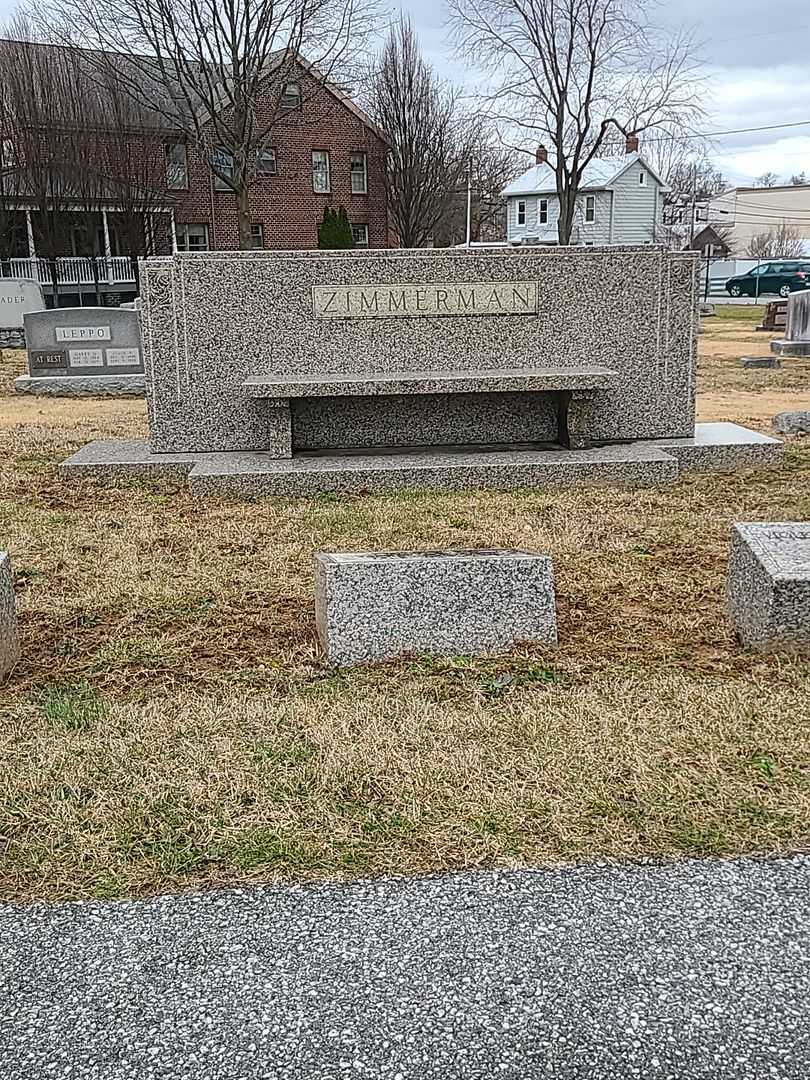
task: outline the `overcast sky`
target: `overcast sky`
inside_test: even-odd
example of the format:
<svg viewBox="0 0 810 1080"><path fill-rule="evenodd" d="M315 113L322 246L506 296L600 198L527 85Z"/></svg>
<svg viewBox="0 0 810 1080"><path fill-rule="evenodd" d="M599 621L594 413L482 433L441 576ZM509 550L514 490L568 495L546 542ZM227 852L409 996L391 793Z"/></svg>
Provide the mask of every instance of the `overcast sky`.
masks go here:
<svg viewBox="0 0 810 1080"><path fill-rule="evenodd" d="M717 131L809 121L806 126L721 137L715 140L712 155L725 177L741 185L770 169L787 181L791 174L810 170L810 7L800 0L783 0L770 8L759 0L678 0L661 6L659 18L693 27L702 43L701 51L710 90L705 131ZM455 63L444 26L444 0L417 0L401 6L412 16L426 53L445 77L474 79L473 73L463 73ZM8 16L15 6L15 0L0 0L0 19Z"/></svg>

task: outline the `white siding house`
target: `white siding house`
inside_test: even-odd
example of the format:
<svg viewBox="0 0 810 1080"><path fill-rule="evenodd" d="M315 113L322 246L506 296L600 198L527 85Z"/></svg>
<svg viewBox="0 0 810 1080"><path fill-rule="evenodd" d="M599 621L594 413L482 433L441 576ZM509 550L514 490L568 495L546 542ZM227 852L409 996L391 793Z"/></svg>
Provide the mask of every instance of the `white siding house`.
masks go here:
<svg viewBox="0 0 810 1080"><path fill-rule="evenodd" d="M586 166L577 199L575 221L571 236L571 244L599 245L610 244L646 244L655 242L663 215L664 194L668 189L660 177L636 150L622 158L594 159ZM556 244L558 240L557 225L559 209L554 172L546 160L544 147L539 147L536 164L502 191L507 210L507 241L512 244Z"/></svg>

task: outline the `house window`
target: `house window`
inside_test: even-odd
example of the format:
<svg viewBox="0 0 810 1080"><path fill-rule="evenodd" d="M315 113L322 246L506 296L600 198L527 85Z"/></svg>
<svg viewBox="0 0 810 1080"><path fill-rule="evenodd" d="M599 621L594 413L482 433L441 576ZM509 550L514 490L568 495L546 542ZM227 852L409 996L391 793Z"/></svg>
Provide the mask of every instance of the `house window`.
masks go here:
<svg viewBox="0 0 810 1080"><path fill-rule="evenodd" d="M526 204L525 200L518 200L516 208L516 222L518 226L524 226L526 223Z"/></svg>
<svg viewBox="0 0 810 1080"><path fill-rule="evenodd" d="M367 157L365 153L358 152L351 154L350 161L351 190L352 194L367 194Z"/></svg>
<svg viewBox="0 0 810 1080"><path fill-rule="evenodd" d="M301 89L299 84L295 82L288 82L283 84L280 99L280 103L279 107L281 112L290 112L299 109L301 105Z"/></svg>
<svg viewBox="0 0 810 1080"><path fill-rule="evenodd" d="M14 141L10 138L2 138L0 141L0 168L7 169L17 168L21 163L18 158L16 147Z"/></svg>
<svg viewBox="0 0 810 1080"><path fill-rule="evenodd" d="M275 176L277 173L277 165L276 152L274 148L266 148L256 152L256 172L257 176Z"/></svg>
<svg viewBox="0 0 810 1080"><path fill-rule="evenodd" d="M177 223L176 228L177 251L205 251L209 249L208 224L199 224Z"/></svg>
<svg viewBox="0 0 810 1080"><path fill-rule="evenodd" d="M329 152L321 150L313 150L312 155L313 191L316 193L329 193L331 189L330 184L330 165Z"/></svg>
<svg viewBox="0 0 810 1080"><path fill-rule="evenodd" d="M166 168L166 182L169 190L186 190L188 186L187 149L185 142L174 142L165 145Z"/></svg>
<svg viewBox="0 0 810 1080"><path fill-rule="evenodd" d="M594 195L588 195L585 199L585 223L595 223L596 200Z"/></svg>
<svg viewBox="0 0 810 1080"><path fill-rule="evenodd" d="M264 249L264 235L263 224L259 223L255 223L250 225L250 241L252 249Z"/></svg>
<svg viewBox="0 0 810 1080"><path fill-rule="evenodd" d="M540 199L538 203L538 220L539 224L548 224L548 199Z"/></svg>
<svg viewBox="0 0 810 1080"><path fill-rule="evenodd" d="M214 151L212 157L212 165L218 171L214 173L214 186L217 191L232 191L233 189L225 177L232 177L234 170L234 162L233 155L226 147L218 146Z"/></svg>
<svg viewBox="0 0 810 1080"><path fill-rule="evenodd" d="M367 248L369 245L368 230L368 224L352 224L351 228L355 246L359 248Z"/></svg>
<svg viewBox="0 0 810 1080"><path fill-rule="evenodd" d="M639 174L639 186L646 186L646 172L642 171Z"/></svg>

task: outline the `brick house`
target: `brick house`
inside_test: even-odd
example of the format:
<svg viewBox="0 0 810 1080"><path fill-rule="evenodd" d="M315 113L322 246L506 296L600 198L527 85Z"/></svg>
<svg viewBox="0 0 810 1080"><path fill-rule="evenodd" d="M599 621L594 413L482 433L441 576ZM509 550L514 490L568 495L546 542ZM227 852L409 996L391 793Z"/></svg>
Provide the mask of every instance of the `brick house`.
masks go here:
<svg viewBox="0 0 810 1080"><path fill-rule="evenodd" d="M257 174L250 187L251 220L256 248L293 249L317 247L317 230L326 206L346 207L357 247L386 247L390 244L386 199L386 167L387 145L381 132L353 101L334 86L316 84L303 69L297 81L284 83L281 99L290 103L284 115L274 128L270 146L257 160ZM239 245L235 194L213 174L208 161L180 141L166 140L167 184L176 200L173 210L179 250L232 249ZM259 124L266 123L276 100L270 95L258 105Z"/></svg>
<svg viewBox="0 0 810 1080"><path fill-rule="evenodd" d="M229 170L229 157L223 148L206 149L171 129L161 114L140 108L137 124L99 136L111 152L106 175L131 173L129 187L148 186L151 192L148 209L127 215L120 194L127 184L111 183L108 194L96 192L88 203L78 194L66 199L67 180L55 200L64 228L45 245L37 229L43 201L31 198L32 181L21 174L15 183L16 150L11 139L0 138L0 163L3 167L0 203L10 223L0 255L0 273L38 278L48 292L54 258L59 259L60 303L87 302L86 296L111 293L111 303L129 297L136 289L131 254L166 254L174 250L221 250L239 247L237 196L210 166L213 157L220 172ZM268 74L267 96L259 101L256 113L260 128L278 113L268 146L256 157L255 175L249 186L249 203L253 247L282 250L317 247L317 230L326 207L346 207L357 247L385 247L394 242L389 227L386 193L387 142L381 130L336 84L315 77L303 59L280 83ZM67 140L61 159L70 161L70 119L53 110L52 129L43 136L54 144ZM71 80L83 78L74 50L62 50L62 56L70 55ZM20 51L57 47L2 42ZM85 85L75 96L80 102L88 92Z"/></svg>

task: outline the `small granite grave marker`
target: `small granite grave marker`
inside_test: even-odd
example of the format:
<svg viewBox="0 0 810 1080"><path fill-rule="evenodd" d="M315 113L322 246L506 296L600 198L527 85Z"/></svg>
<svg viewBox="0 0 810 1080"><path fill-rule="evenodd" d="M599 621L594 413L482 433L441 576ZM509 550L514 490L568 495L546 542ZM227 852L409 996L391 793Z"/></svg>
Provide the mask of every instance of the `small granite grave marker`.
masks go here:
<svg viewBox="0 0 810 1080"><path fill-rule="evenodd" d="M772 418L772 425L774 430L782 434L810 434L810 410L799 410L779 413Z"/></svg>
<svg viewBox="0 0 810 1080"><path fill-rule="evenodd" d="M0 681L9 673L20 657L20 646L17 623L10 559L6 552L0 552Z"/></svg>
<svg viewBox="0 0 810 1080"><path fill-rule="evenodd" d="M781 650L810 651L810 522L784 522L780 523L738 523L733 525L726 591L728 611L733 625L744 646L762 651Z"/></svg>
<svg viewBox="0 0 810 1080"><path fill-rule="evenodd" d="M316 621L319 637L331 663L343 665L394 657L411 651L441 654L484 654L506 649L523 640L554 647L557 643L556 616L552 563L549 557L524 551L478 549L422 552L319 553L315 558Z"/></svg>
<svg viewBox="0 0 810 1080"><path fill-rule="evenodd" d="M772 355L771 356L751 357L746 356L741 358L740 363L741 367L748 369L760 368L767 369L778 369L782 366L780 356Z"/></svg>

